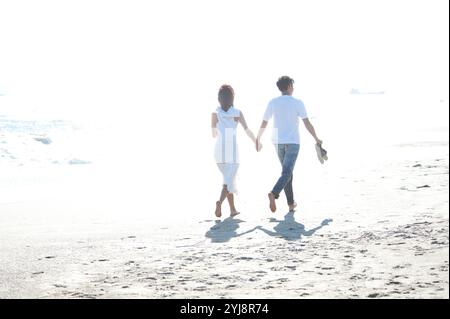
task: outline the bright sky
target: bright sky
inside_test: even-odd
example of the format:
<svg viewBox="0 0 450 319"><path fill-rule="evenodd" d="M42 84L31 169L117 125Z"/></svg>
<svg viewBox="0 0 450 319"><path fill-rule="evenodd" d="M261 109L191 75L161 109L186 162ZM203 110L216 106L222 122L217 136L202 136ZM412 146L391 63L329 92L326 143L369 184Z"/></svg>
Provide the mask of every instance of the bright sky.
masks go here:
<svg viewBox="0 0 450 319"><path fill-rule="evenodd" d="M131 112L147 108L167 107L186 102L192 107L198 108L209 102L216 103L217 88L223 83L231 83L240 94L241 102L263 104L277 92L274 83L280 75L287 74L296 79L297 87L304 94L321 94L325 91L347 91L356 86L371 89L391 89L405 90L412 87L426 87L441 94L448 91L448 0L304 1L295 0L247 1L236 0L220 1L211 0L119 1L110 0L46 1L0 0L0 89L18 104L53 107L64 113L123 114L124 110Z"/></svg>
<svg viewBox="0 0 450 319"><path fill-rule="evenodd" d="M332 145L331 138L336 142L343 127L347 127L349 138L342 138L340 143L353 147L357 135L363 140L370 135L379 136L379 124L371 115L384 117L383 130L393 110L387 107L380 113L376 99L368 110L361 108L353 118L366 114L371 123L348 119L346 125L329 114L340 110L335 96L348 94L351 88L397 92L414 98L419 94L428 94L425 99L448 99L449 17L449 0L226 0L163 0L159 1L115 0L28 0L0 0L0 114L9 106L33 118L47 112L53 118L70 117L102 124L110 122L116 132L112 134L88 136L86 140L93 138L89 146L111 159L115 182L108 187L116 187L118 172L123 172L123 180L142 179L127 191L133 193L140 189L145 199L150 186L170 197L166 190L175 187L185 190L212 184L210 178L216 177L220 186L220 176L213 165L212 144L209 128L211 111L217 106L217 90L222 83L232 84L236 93L235 105L244 111L250 126L255 132L269 99L279 94L274 83L280 75L289 75L296 80L295 95L304 99L309 114L320 113L320 106L329 105L328 118L333 118L333 124L316 126L336 159L338 144ZM248 140L242 140L243 157L248 164L266 158L256 154ZM258 174L257 167L272 167L278 169L274 152L266 146L267 165L248 166L243 172ZM423 115L423 103L410 104L399 98L399 105L416 108L416 114ZM169 168L171 176L190 175L175 184L167 176ZM128 169L118 170L113 159L122 163L132 163ZM197 172L209 167L212 173L198 176ZM396 133L400 132L395 119L391 119ZM309 147L309 159L314 160L313 148Z"/></svg>

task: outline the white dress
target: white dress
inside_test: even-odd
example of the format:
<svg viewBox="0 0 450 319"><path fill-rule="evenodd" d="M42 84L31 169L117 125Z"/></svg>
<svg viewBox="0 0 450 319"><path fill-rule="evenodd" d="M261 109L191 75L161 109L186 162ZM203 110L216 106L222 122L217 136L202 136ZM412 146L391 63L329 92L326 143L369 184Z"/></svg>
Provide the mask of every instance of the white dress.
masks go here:
<svg viewBox="0 0 450 319"><path fill-rule="evenodd" d="M234 107L230 107L226 112L220 107L218 107L215 112L218 120L217 125L217 130L218 134L215 146L215 160L223 176L223 184L227 186L227 190L232 193L237 193L236 182L236 176L239 165L239 155L236 137L236 131L238 123L236 119L240 117L240 111Z"/></svg>

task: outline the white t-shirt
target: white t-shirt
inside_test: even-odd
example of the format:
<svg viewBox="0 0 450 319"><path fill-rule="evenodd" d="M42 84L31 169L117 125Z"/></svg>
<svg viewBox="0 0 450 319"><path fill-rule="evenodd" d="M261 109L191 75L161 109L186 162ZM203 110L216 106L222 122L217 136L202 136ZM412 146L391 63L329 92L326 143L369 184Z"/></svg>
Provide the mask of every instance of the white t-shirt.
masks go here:
<svg viewBox="0 0 450 319"><path fill-rule="evenodd" d="M299 131L299 118L303 119L307 118L307 113L304 105L302 101L289 95L283 95L271 100L268 105L263 118L265 121L269 121L273 115L274 120L273 129L272 140L274 144L300 144Z"/></svg>

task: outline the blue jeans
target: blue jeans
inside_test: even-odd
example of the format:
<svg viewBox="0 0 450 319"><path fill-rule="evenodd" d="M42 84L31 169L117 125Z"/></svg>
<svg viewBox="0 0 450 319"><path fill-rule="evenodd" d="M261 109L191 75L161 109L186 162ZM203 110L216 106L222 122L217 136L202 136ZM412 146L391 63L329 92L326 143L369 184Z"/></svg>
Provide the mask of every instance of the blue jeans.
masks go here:
<svg viewBox="0 0 450 319"><path fill-rule="evenodd" d="M293 171L295 164L296 160L298 156L300 145L298 144L275 144L279 159L282 165L282 173L280 177L274 187L272 192L277 199L283 188L287 199L288 205L294 204L294 198L292 185L293 175Z"/></svg>

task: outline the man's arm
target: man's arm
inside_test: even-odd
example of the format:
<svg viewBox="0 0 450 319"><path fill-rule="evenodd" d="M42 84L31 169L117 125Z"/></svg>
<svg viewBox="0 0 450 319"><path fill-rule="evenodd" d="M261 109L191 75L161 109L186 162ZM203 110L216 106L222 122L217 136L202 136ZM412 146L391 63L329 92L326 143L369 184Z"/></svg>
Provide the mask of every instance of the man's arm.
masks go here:
<svg viewBox="0 0 450 319"><path fill-rule="evenodd" d="M322 142L317 136L314 128L312 124L309 120L308 118L304 118L303 121L304 124L309 133L310 133L315 140L318 145L322 144Z"/></svg>
<svg viewBox="0 0 450 319"><path fill-rule="evenodd" d="M259 151L260 149L259 144L260 146L260 140L268 124L268 121L264 120L263 120L260 127L256 140L256 150Z"/></svg>

